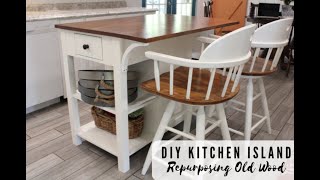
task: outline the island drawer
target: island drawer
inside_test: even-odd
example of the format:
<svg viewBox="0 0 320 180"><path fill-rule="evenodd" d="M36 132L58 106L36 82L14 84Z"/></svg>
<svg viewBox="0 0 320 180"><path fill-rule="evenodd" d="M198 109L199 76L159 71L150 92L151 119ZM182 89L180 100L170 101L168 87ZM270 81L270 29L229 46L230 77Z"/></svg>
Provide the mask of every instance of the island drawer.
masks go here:
<svg viewBox="0 0 320 180"><path fill-rule="evenodd" d="M76 33L75 36L75 52L78 56L79 55L95 59L102 60L102 38L100 37Z"/></svg>

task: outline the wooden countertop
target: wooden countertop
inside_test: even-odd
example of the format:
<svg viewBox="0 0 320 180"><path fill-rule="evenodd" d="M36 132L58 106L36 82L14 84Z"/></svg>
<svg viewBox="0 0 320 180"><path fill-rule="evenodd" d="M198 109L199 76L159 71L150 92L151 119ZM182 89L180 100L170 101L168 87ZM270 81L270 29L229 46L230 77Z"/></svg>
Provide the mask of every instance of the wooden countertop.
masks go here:
<svg viewBox="0 0 320 180"><path fill-rule="evenodd" d="M239 22L231 20L220 19L214 18L196 17L190 16L172 15L160 14L153 14L151 15L147 15L131 17L112 19L72 23L60 24L55 25L56 28L101 35L111 36L145 43L147 43L165 39L189 34L223 27L238 24Z"/></svg>

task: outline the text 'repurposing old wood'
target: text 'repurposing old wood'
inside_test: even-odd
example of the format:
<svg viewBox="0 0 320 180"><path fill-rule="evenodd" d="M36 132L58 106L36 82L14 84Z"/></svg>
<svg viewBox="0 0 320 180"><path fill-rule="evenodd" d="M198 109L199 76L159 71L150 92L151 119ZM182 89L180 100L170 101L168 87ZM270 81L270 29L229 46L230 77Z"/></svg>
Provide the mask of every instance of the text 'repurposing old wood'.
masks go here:
<svg viewBox="0 0 320 180"><path fill-rule="evenodd" d="M184 35L190 34L207 30L238 24L239 22L233 20L229 20L216 18L194 17L190 16L172 15L160 14L154 14L150 15L145 15L141 16L102 20L82 22L70 23L54 25L57 28L87 33L110 36L132 40L140 42L147 43L179 36Z"/></svg>

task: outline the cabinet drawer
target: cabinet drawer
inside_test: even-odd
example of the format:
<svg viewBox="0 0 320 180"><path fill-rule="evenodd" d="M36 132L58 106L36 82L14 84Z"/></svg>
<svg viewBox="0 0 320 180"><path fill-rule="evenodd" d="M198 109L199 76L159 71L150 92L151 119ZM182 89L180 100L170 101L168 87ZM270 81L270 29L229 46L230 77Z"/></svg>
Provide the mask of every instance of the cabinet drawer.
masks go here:
<svg viewBox="0 0 320 180"><path fill-rule="evenodd" d="M75 52L78 56L79 55L96 59L101 60L102 60L102 38L100 37L93 36L81 34L75 34Z"/></svg>

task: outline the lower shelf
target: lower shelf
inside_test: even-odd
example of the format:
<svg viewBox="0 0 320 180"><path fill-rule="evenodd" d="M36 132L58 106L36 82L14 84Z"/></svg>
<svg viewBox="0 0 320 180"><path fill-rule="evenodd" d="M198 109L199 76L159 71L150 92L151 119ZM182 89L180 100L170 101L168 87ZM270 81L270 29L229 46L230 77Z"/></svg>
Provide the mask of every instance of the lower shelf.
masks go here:
<svg viewBox="0 0 320 180"><path fill-rule="evenodd" d="M108 132L98 128L95 126L94 122L90 122L90 123L84 125L80 127L80 129L78 132L78 136L97 146L106 151L116 156L118 156L117 143L116 135L114 135ZM142 132L141 136L137 138L131 139L129 139L129 154L131 155L139 150L151 142L152 142L153 138L153 134L149 133Z"/></svg>

